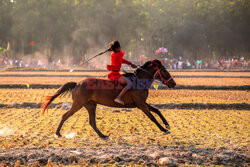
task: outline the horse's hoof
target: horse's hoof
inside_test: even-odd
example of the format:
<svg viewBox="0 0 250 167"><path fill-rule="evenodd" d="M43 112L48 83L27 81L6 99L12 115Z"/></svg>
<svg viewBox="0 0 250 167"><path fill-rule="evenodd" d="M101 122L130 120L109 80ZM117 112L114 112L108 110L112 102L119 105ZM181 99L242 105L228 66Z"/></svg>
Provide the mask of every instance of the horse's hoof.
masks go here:
<svg viewBox="0 0 250 167"><path fill-rule="evenodd" d="M105 136L99 136L104 140L108 140L109 138L109 136L103 135Z"/></svg>
<svg viewBox="0 0 250 167"><path fill-rule="evenodd" d="M170 126L169 125L165 125L166 128L169 129L170 129Z"/></svg>
<svg viewBox="0 0 250 167"><path fill-rule="evenodd" d="M170 134L171 132L170 131L166 131L165 134Z"/></svg>
<svg viewBox="0 0 250 167"><path fill-rule="evenodd" d="M63 136L59 133L56 133L56 135L59 139L60 138Z"/></svg>

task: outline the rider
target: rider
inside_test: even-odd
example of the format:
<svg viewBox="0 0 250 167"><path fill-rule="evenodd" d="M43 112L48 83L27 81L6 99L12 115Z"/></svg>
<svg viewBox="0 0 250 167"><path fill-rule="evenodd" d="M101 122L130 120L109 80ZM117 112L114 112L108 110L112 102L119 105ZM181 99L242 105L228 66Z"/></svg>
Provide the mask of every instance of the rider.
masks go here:
<svg viewBox="0 0 250 167"><path fill-rule="evenodd" d="M108 51L112 51L111 56L111 65L107 65L107 69L110 71L111 71L108 75L108 79L112 80L116 80L121 83L124 84L126 84L126 88L125 86L120 93L114 100L114 101L123 105L124 105L124 103L121 99L124 94L131 88L132 84L132 83L130 80L123 76L119 73L122 63L125 64L129 65L134 68L138 67L132 63L131 62L124 59L123 58L123 57L125 53L123 50L121 50L120 44L118 40L116 40L109 43L110 47Z"/></svg>

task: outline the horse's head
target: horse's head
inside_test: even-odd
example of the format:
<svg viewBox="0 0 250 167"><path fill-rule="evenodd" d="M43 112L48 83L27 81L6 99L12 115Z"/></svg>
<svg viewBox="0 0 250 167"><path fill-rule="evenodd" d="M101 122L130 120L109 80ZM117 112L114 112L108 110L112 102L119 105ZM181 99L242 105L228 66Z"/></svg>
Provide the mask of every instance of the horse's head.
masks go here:
<svg viewBox="0 0 250 167"><path fill-rule="evenodd" d="M161 63L162 62L156 59L153 60L149 61L144 64L141 68L145 69L146 70L151 73L154 79L160 80L163 84L168 86L170 88L174 88L176 85L176 83L170 74L166 69Z"/></svg>

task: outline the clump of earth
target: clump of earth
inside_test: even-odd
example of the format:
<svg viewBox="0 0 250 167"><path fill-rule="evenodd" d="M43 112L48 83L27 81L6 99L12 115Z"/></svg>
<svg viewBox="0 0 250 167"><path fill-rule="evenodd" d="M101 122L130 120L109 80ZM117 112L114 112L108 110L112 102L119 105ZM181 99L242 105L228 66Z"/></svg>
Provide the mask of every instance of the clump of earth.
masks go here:
<svg viewBox="0 0 250 167"><path fill-rule="evenodd" d="M68 165L77 164L81 165L102 164L114 164L118 165L129 164L139 164L143 165L156 166L160 165L165 166L175 166L187 164L195 164L199 165L203 164L216 165L241 166L249 166L250 159L247 148L241 149L231 149L223 148L219 149L203 148L199 148L191 146L132 146L114 145L116 146L102 147L95 147L73 148L56 148L52 147L46 148L39 148L35 147L31 148L16 148L4 150L0 150L0 163L10 166L13 166L17 163L30 166L35 165L45 165L49 163Z"/></svg>

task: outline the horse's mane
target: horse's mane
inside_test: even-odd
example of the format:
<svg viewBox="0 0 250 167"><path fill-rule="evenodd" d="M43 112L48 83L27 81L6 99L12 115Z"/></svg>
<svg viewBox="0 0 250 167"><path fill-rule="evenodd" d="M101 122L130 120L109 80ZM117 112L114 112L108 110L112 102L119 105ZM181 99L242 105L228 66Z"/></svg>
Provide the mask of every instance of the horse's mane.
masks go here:
<svg viewBox="0 0 250 167"><path fill-rule="evenodd" d="M161 65L161 61L157 59L152 59L154 60L150 60L144 63L143 65L138 68L132 73L126 73L122 75L126 77L133 76L134 74L135 73L142 71L144 70L142 69L147 69L147 67L151 66L149 65L153 63L157 65Z"/></svg>
<svg viewBox="0 0 250 167"><path fill-rule="evenodd" d="M135 70L138 72L137 70L140 70L145 69L151 65L154 64L158 66L162 66L161 61L157 59L153 59L153 60L148 61L141 66L141 67Z"/></svg>

